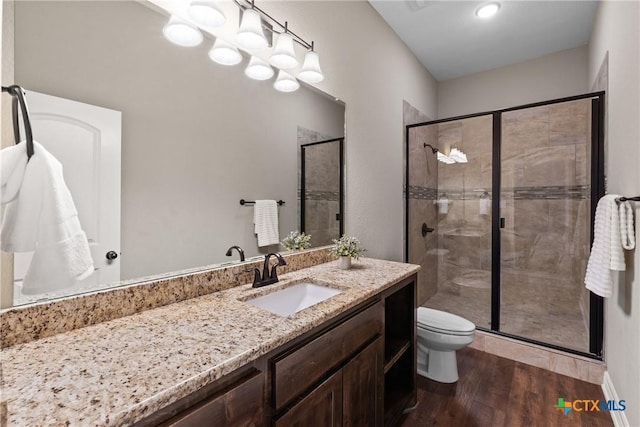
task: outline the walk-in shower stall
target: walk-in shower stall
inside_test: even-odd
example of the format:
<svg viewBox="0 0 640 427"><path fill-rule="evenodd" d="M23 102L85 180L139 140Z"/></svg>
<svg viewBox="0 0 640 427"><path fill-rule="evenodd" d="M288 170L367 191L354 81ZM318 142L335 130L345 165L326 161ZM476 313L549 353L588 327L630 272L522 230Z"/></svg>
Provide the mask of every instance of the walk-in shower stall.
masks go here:
<svg viewBox="0 0 640 427"><path fill-rule="evenodd" d="M583 281L592 238L592 219L597 201L604 193L603 149L604 93L599 92L494 111L409 125L406 129L406 261L422 265L417 298L420 305L461 315L475 323L479 329L596 358L602 357L602 300L585 289Z"/></svg>

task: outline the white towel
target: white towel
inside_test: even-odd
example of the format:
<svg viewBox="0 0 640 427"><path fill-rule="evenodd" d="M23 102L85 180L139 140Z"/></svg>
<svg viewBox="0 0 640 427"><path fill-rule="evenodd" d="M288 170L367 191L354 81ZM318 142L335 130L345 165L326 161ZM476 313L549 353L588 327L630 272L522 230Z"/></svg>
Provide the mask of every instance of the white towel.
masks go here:
<svg viewBox="0 0 640 427"><path fill-rule="evenodd" d="M258 246L261 247L267 246L279 243L278 218L277 202L274 200L256 200L254 207L254 214L255 234L257 234Z"/></svg>
<svg viewBox="0 0 640 427"><path fill-rule="evenodd" d="M490 215L491 213L492 203L492 199L491 199L487 197L485 198L480 198L479 201L479 215Z"/></svg>
<svg viewBox="0 0 640 427"><path fill-rule="evenodd" d="M23 281L23 294L35 294L53 291L72 286L92 273L94 269L86 235L81 228L77 211L63 177L62 164L38 143L34 141L34 154L27 164L21 186L16 198L6 208L0 236L2 250L10 252L35 252ZM16 147L9 147L1 152L4 158L5 151ZM16 146L26 146L24 142ZM9 156L13 155L10 150Z"/></svg>
<svg viewBox="0 0 640 427"><path fill-rule="evenodd" d="M603 297L608 297L612 296L613 282L611 271L624 271L626 267L620 237L620 229L619 216L615 200L620 195L606 195L599 200L596 210L594 229L594 240L588 263L584 282L587 289Z"/></svg>
<svg viewBox="0 0 640 427"><path fill-rule="evenodd" d="M0 158L1 162L0 170L1 176L0 200L2 204L10 202L16 198L21 187L27 163L26 144L22 143L8 147L2 150Z"/></svg>
<svg viewBox="0 0 640 427"><path fill-rule="evenodd" d="M620 232L620 236L622 247L627 250L631 250L635 249L635 235L633 215L633 210L631 204L627 201L619 203Z"/></svg>

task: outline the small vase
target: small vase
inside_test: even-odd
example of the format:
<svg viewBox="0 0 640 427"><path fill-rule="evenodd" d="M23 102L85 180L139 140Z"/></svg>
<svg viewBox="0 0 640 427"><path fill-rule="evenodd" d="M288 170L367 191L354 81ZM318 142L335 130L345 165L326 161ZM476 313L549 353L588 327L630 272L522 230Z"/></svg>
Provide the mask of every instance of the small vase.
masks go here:
<svg viewBox="0 0 640 427"><path fill-rule="evenodd" d="M345 256L340 256L339 261L339 268L345 270L347 270L351 268L351 257Z"/></svg>

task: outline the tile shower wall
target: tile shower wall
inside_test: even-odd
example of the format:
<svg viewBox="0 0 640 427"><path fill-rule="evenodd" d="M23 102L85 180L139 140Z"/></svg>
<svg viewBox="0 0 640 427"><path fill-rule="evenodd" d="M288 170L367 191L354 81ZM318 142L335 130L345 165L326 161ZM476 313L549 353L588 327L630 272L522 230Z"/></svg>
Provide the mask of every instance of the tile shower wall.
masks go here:
<svg viewBox="0 0 640 427"><path fill-rule="evenodd" d="M492 181L493 120L491 114L453 122L437 124L437 145L440 151L446 154L454 147L464 151L468 158L468 163L464 164L459 163L451 164L438 163L438 212L437 237L441 255L438 259L438 295L428 304L466 317L479 326L489 328L491 316L491 219L490 196Z"/></svg>
<svg viewBox="0 0 640 427"><path fill-rule="evenodd" d="M583 280L589 253L590 193L591 101L587 99L504 113L502 120L502 196L504 203L500 215L506 219L506 227L501 234L502 260L501 281L502 285L501 330L510 333L588 352L588 294L584 292Z"/></svg>
<svg viewBox="0 0 640 427"><path fill-rule="evenodd" d="M340 149L339 142L311 146L305 149L306 159L305 168L306 179L305 183L306 189L305 205L306 207L305 232L313 237L311 241L313 247L331 244L333 239L339 238L339 221L335 219L339 211L340 167L339 161L340 157ZM298 127L299 160L301 153L300 145L336 138L324 135L309 129ZM299 176L297 182L301 182L301 170L299 166L298 170ZM298 202L298 218L300 218L300 202ZM301 196L299 185L298 194L298 200Z"/></svg>
<svg viewBox="0 0 640 427"><path fill-rule="evenodd" d="M437 292L437 252L437 239L434 233L430 233L423 237L421 233L422 224L426 223L430 227L435 228L437 220L435 201L437 197L438 167L435 155L429 150L424 148L424 143L434 144L437 137L435 130L429 126L410 128L409 133L408 161L409 171L408 193L409 199L409 218L408 229L409 263L420 264L422 268L418 274L417 304L422 305ZM428 121L429 119L405 101L403 111L405 125Z"/></svg>
<svg viewBox="0 0 640 427"><path fill-rule="evenodd" d="M505 218L506 226L501 233L501 331L587 352L588 348L588 296L582 283L589 251L590 203L590 99L504 113L502 121L501 179L502 183L500 216ZM438 273L437 292L429 295L428 306L452 312L466 317L481 327L490 328L491 244L491 211L482 208L482 199L491 197L492 173L492 115L426 126L418 130L434 137L440 150L446 154L454 146L467 153L468 163L447 165L438 162L437 183L438 210L437 233Z"/></svg>

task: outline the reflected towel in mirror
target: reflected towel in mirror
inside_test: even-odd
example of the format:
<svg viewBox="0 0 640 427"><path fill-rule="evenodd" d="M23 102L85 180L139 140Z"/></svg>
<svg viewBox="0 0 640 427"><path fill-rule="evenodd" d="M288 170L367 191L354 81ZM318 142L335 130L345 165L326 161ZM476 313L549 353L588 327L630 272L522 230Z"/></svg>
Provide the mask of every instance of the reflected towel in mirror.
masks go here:
<svg viewBox="0 0 640 427"><path fill-rule="evenodd" d="M71 194L64 181L62 164L41 145L34 141L34 154L26 166L23 179L17 197L7 205L0 234L2 250L9 252L35 252L23 281L22 294L37 294L56 290L72 286L78 281L88 277L94 270L93 263L86 235L82 230Z"/></svg>
<svg viewBox="0 0 640 427"><path fill-rule="evenodd" d="M277 244L279 243L279 232L277 202L274 200L256 200L254 207L254 215L255 233L257 236L258 242L258 246L261 247Z"/></svg>

